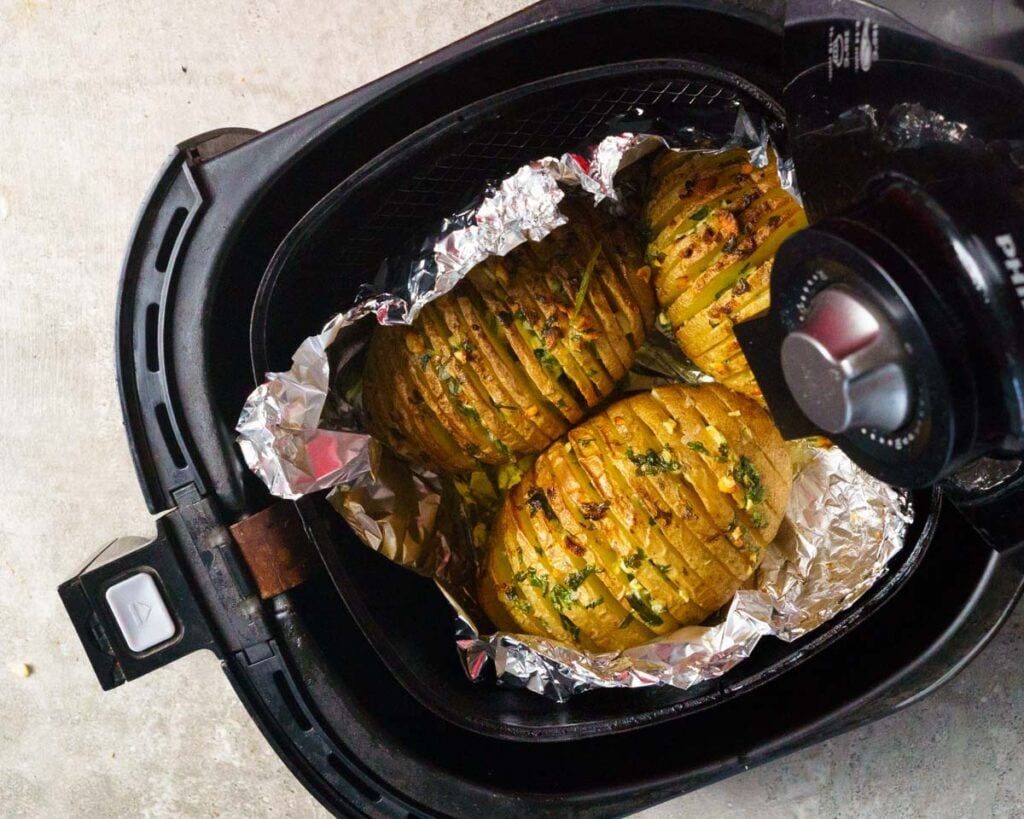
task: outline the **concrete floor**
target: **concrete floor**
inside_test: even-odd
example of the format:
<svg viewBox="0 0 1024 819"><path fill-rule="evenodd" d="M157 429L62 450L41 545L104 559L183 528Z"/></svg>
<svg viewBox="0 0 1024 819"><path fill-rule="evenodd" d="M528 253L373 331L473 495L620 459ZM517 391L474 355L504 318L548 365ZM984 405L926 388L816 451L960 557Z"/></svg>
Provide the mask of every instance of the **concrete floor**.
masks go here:
<svg viewBox="0 0 1024 819"><path fill-rule="evenodd" d="M425 0L389 4L364 0L294 3L240 0L150 3L0 1L0 532L0 816L322 816L323 811L279 762L248 719L211 655L197 655L111 693L102 695L54 590L95 549L121 534L152 532L124 441L113 371L113 321L120 257L137 207L168 147L180 139L222 125L269 128L522 6L517 1ZM1024 608L973 666L936 696L895 717L688 796L645 814L660 817L695 814L745 816L1024 815ZM31 664L32 675L23 679L12 667Z"/></svg>

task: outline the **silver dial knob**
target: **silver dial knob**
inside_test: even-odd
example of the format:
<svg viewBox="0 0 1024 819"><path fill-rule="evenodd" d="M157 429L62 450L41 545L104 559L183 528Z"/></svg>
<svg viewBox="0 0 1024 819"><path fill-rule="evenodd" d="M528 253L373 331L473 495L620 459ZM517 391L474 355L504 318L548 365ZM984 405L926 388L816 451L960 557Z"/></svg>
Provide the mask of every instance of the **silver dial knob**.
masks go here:
<svg viewBox="0 0 1024 819"><path fill-rule="evenodd" d="M852 428L869 427L891 433L906 424L911 404L911 389L903 364L902 345L888 321L879 311L870 307L855 294L839 286L830 286L814 296L804 325L786 335L781 348L781 365L786 382L799 407L814 424L831 434L840 434Z"/></svg>

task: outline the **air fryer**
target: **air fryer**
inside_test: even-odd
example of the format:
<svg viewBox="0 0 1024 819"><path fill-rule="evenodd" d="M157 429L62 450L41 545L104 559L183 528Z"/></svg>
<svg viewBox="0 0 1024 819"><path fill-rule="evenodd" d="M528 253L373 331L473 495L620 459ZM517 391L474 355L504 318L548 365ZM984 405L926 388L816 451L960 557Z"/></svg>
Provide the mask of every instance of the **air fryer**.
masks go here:
<svg viewBox="0 0 1024 819"><path fill-rule="evenodd" d="M229 128L186 141L169 157L142 209L125 259L117 322L117 361L123 411L143 495L156 518L156 539L124 538L108 545L59 590L103 688L114 688L201 647L213 652L269 742L309 790L338 815L614 815L640 809L890 713L935 689L974 657L1011 611L1024 585L1015 497L1021 485L1021 310L1016 252L1024 253L1020 198L1021 68L1003 60L1022 31L1022 14L1009 4L994 3L1000 27L927 32L872 4L854 3L543 2L265 134ZM782 247L773 277L772 308L741 338L784 432L828 431L866 469L915 490L916 522L885 576L851 608L794 644L763 640L753 655L722 678L693 687L591 692L558 704L528 692L468 681L455 654L452 610L433 585L362 546L320 496L278 501L246 469L232 435L239 408L265 371L285 368L297 343L344 305L398 241L414 241L493 180L537 156L560 153L602 137L618 115L670 103L711 118L738 101L773 122L773 137L792 156L812 225ZM814 328L827 286L839 286L896 341L851 361ZM909 103L963 130L894 145L885 143L885 115ZM839 375L828 396L807 393L799 373L814 366ZM879 448L879 436L898 441L916 423L918 447ZM804 285L820 269L842 271L813 291ZM892 11L914 13L915 3L889 2Z"/></svg>

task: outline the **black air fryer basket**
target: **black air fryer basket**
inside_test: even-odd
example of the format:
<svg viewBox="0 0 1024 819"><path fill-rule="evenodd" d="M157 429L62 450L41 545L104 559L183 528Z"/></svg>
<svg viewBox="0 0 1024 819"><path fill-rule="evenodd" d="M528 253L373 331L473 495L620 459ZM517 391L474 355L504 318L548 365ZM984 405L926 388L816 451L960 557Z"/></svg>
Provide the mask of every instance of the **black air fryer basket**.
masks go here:
<svg viewBox="0 0 1024 819"><path fill-rule="evenodd" d="M139 217L124 270L117 332L119 375L124 413L143 492L158 521L155 541L117 540L60 588L104 688L119 685L200 647L214 651L256 723L303 783L338 814L423 815L621 814L651 804L883 715L923 695L963 666L1002 622L1022 588L1022 567L987 545L937 490L915 492L916 523L888 572L856 605L794 644L764 639L752 656L722 678L684 691L670 688L593 692L560 705L527 692L468 682L454 648L452 610L430 581L398 567L362 545L319 495L293 503L273 499L245 467L231 431L246 396L268 370L286 369L296 345L352 299L383 258L427 235L442 217L465 206L484 186L532 159L592 144L637 107L685 106L697 118L713 118L738 101L776 123L775 139L785 141L781 93L781 21L771 8L739 2L565 3L544 3L263 135L232 128L186 141L168 160ZM131 651L104 600L108 587L142 570L154 577L177 625L173 639L140 653ZM262 600L233 527L271 509L305 563L304 582Z"/></svg>

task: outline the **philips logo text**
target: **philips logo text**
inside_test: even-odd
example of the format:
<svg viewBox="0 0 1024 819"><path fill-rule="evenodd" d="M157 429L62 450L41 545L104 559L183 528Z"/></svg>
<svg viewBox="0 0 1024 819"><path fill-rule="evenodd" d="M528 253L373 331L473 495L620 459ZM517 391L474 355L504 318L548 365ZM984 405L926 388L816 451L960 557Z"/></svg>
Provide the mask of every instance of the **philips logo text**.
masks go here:
<svg viewBox="0 0 1024 819"><path fill-rule="evenodd" d="M1003 254L1003 264L1010 275L1011 284L1015 287L1016 293L1024 307L1024 261L1020 258L1015 240L1012 235L1007 233L996 236L995 241Z"/></svg>

